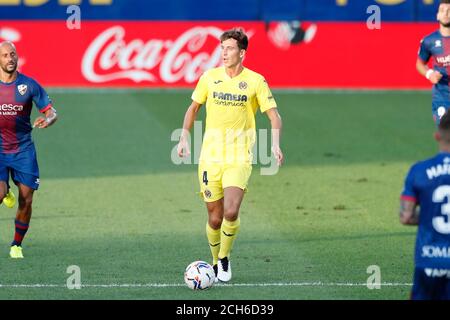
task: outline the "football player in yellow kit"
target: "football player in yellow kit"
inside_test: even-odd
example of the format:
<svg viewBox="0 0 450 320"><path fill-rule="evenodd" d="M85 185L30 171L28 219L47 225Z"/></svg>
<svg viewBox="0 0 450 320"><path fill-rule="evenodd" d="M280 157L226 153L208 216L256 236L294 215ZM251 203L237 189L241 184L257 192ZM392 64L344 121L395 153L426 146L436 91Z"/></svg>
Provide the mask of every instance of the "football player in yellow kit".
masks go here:
<svg viewBox="0 0 450 320"><path fill-rule="evenodd" d="M230 252L240 226L239 211L252 169L252 150L256 137L255 116L258 109L267 115L271 123L272 131L272 151L279 167L283 161L283 154L280 148L280 134L282 123L275 100L263 76L244 67L242 63L247 51L248 38L241 28L225 31L221 36L221 55L223 66L206 71L200 78L192 95L192 102L185 114L182 133L177 149L178 155L181 157L189 155L188 135L201 106L206 103L206 125L199 162L198 173L201 192L208 211L208 221L206 225L206 232L213 259L213 266L216 272L216 279L227 283L231 278Z"/></svg>

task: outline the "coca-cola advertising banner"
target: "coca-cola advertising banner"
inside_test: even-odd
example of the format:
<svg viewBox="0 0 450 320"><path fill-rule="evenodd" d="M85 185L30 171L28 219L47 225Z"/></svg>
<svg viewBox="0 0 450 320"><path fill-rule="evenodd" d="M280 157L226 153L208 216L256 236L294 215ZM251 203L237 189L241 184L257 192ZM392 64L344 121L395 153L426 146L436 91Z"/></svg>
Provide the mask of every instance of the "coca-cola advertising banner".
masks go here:
<svg viewBox="0 0 450 320"><path fill-rule="evenodd" d="M20 70L47 86L74 87L193 87L200 76L205 70L221 65L219 37L223 31L238 26L242 27L249 35L249 47L243 65L264 75L272 88L430 88L429 82L414 70L420 39L437 28L437 24L381 23L381 29L371 29L364 23L313 23L213 22L124 22L120 21L96 22L82 22L80 29L68 30L65 21L0 21L0 40L15 41L20 59Z"/></svg>

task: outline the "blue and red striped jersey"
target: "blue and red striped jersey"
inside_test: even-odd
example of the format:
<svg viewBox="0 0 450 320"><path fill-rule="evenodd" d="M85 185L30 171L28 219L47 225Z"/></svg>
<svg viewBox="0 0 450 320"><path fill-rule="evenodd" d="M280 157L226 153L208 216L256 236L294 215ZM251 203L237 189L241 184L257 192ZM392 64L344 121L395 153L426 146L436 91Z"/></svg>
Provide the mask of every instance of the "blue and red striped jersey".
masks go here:
<svg viewBox="0 0 450 320"><path fill-rule="evenodd" d="M419 162L412 166L406 178L404 188L401 197L402 199L415 202L420 206L419 223L416 240L415 257L415 263L417 267L426 268L437 268L450 269L450 153L446 153L442 152L432 158Z"/></svg>
<svg viewBox="0 0 450 320"><path fill-rule="evenodd" d="M39 111L43 113L52 107L51 100L45 91L35 80L20 73L19 72L16 80L10 83L5 83L0 81L0 153L17 153L30 147L33 143L31 135L32 128L30 118L33 103L34 102Z"/></svg>
<svg viewBox="0 0 450 320"><path fill-rule="evenodd" d="M420 45L418 56L424 63L428 63L432 57L432 68L435 70L440 72L443 76L439 82L433 86L432 94L433 96L433 102L450 103L449 77L450 73L450 37L443 37L438 29L437 31L423 38Z"/></svg>

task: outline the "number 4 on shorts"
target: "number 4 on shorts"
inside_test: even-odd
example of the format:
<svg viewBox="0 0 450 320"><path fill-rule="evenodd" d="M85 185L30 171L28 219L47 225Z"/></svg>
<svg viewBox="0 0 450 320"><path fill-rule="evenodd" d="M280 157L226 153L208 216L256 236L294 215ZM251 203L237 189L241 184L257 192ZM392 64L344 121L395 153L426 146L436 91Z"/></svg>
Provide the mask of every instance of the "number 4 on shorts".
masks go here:
<svg viewBox="0 0 450 320"><path fill-rule="evenodd" d="M203 174L203 183L206 185L208 185L207 172L208 171L204 171Z"/></svg>

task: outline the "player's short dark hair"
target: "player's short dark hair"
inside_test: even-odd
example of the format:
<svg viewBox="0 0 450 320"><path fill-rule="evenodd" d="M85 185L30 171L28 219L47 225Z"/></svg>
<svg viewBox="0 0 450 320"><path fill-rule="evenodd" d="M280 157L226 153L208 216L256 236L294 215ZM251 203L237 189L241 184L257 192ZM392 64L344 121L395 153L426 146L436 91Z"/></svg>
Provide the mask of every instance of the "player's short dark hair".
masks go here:
<svg viewBox="0 0 450 320"><path fill-rule="evenodd" d="M450 0L440 0L440 4L450 4Z"/></svg>
<svg viewBox="0 0 450 320"><path fill-rule="evenodd" d="M233 29L225 31L220 37L221 42L225 41L229 39L235 39L237 42L239 49L247 50L248 46L248 38L243 29L241 28L233 28Z"/></svg>
<svg viewBox="0 0 450 320"><path fill-rule="evenodd" d="M447 111L441 118L438 127L438 129L440 133L442 138L446 140L445 141L450 143L450 112Z"/></svg>

